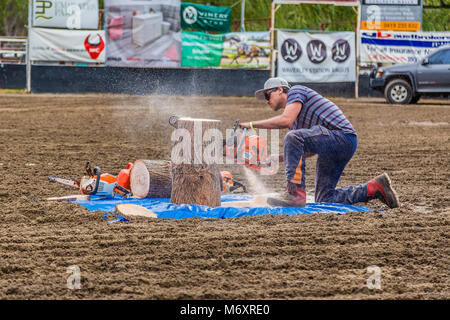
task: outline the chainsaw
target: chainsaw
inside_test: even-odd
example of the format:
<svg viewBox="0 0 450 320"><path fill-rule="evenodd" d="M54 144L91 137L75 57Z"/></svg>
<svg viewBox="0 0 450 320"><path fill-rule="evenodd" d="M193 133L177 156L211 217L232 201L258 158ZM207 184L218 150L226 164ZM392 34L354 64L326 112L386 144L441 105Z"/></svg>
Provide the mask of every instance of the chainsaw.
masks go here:
<svg viewBox="0 0 450 320"><path fill-rule="evenodd" d="M245 194L247 191L246 186L242 183L232 178L231 172L227 171L221 171L221 189L224 193L227 189L231 192L235 192L234 191L240 188L242 188L242 190Z"/></svg>
<svg viewBox="0 0 450 320"><path fill-rule="evenodd" d="M236 120L231 137L224 141L224 147L226 151L226 155L232 155L235 163L242 164L247 167L265 174L268 175L276 173L278 167L274 166L269 169L268 166L272 163L271 158L268 154L267 149L267 140L256 135L247 136L247 128L238 131L240 120Z"/></svg>
<svg viewBox="0 0 450 320"><path fill-rule="evenodd" d="M73 179L54 176L48 176L49 181L77 189L79 190L81 194L99 196L101 197L112 198L117 192L127 197L130 197L130 191L121 185L118 184L118 178L108 173L101 173L100 167L95 167L92 169L90 161L86 163L85 171L86 169L87 176L83 176L79 181ZM127 167L129 170L130 164Z"/></svg>

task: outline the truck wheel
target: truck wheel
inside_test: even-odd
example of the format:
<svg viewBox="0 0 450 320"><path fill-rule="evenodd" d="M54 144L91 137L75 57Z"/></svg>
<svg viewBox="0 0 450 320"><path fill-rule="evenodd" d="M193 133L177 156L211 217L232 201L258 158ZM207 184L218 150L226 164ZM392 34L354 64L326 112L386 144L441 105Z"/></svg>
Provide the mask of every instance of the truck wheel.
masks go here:
<svg viewBox="0 0 450 320"><path fill-rule="evenodd" d="M410 102L410 104L416 104L419 100L421 97L421 95L419 94L415 94L417 95L413 96Z"/></svg>
<svg viewBox="0 0 450 320"><path fill-rule="evenodd" d="M412 99L413 94L412 93L412 89L410 85L407 81L400 79L395 79L388 83L385 89L385 97L388 102L392 104L409 104Z"/></svg>

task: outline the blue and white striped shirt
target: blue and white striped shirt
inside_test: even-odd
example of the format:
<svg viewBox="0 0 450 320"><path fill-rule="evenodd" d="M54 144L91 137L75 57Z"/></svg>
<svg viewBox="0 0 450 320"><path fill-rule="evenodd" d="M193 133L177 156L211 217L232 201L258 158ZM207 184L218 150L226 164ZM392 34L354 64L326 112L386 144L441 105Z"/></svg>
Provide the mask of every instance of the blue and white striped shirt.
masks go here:
<svg viewBox="0 0 450 320"><path fill-rule="evenodd" d="M352 125L340 109L331 101L325 98L315 91L307 87L300 85L295 85L287 92L287 101L286 106L294 102L299 102L303 105L294 123L290 126L289 130L294 130L304 128L308 129L316 125L320 125L330 130L340 130L346 133L357 134Z"/></svg>

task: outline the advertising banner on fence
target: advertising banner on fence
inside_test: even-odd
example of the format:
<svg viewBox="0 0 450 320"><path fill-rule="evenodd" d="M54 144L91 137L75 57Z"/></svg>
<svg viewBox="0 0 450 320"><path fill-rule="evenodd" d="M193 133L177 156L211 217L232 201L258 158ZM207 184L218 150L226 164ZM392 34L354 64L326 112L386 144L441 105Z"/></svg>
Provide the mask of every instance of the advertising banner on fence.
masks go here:
<svg viewBox="0 0 450 320"><path fill-rule="evenodd" d="M362 0L361 13L361 29L374 30L410 31L420 31L422 22L422 14L423 0Z"/></svg>
<svg viewBox="0 0 450 320"><path fill-rule="evenodd" d="M268 69L270 66L270 32L236 32L226 34L223 46L223 54L220 63L220 68L249 68Z"/></svg>
<svg viewBox="0 0 450 320"><path fill-rule="evenodd" d="M197 4L182 2L180 11L181 19L181 29L190 29L204 31L209 31L221 33L225 33L230 31L231 17L232 10L231 7L221 7Z"/></svg>
<svg viewBox="0 0 450 320"><path fill-rule="evenodd" d="M354 32L339 32L312 34L305 32L288 32L278 31L278 76L282 77L291 82L351 82L355 81L355 36Z"/></svg>
<svg viewBox="0 0 450 320"><path fill-rule="evenodd" d="M99 21L99 9L98 0L33 0L33 12L32 25L35 27L44 27L76 29L98 29Z"/></svg>
<svg viewBox="0 0 450 320"><path fill-rule="evenodd" d="M226 35L220 34L212 34L190 31L182 31L182 58L181 67L218 67L221 60L223 49L223 42Z"/></svg>
<svg viewBox="0 0 450 320"><path fill-rule="evenodd" d="M418 62L437 48L444 45L450 45L450 32L410 32L378 31L369 31L361 30L360 59L362 63L396 63L405 64Z"/></svg>
<svg viewBox="0 0 450 320"><path fill-rule="evenodd" d="M232 68L252 68L269 69L270 41L270 32L239 32L224 34L212 34L190 31L182 31L182 67L209 67Z"/></svg>
<svg viewBox="0 0 450 320"><path fill-rule="evenodd" d="M325 4L342 5L351 5L355 6L358 5L358 0L309 0L309 3ZM274 5L275 4L299 4L303 2L307 2L303 0L273 0Z"/></svg>
<svg viewBox="0 0 450 320"><path fill-rule="evenodd" d="M36 61L65 61L76 62L101 63L105 63L105 48L104 31L100 30L70 30L42 28L30 28L29 38L30 44L30 59Z"/></svg>
<svg viewBox="0 0 450 320"><path fill-rule="evenodd" d="M105 28L107 39L106 66L137 67L170 67L175 68L180 67L181 57L180 7L180 0L105 0Z"/></svg>

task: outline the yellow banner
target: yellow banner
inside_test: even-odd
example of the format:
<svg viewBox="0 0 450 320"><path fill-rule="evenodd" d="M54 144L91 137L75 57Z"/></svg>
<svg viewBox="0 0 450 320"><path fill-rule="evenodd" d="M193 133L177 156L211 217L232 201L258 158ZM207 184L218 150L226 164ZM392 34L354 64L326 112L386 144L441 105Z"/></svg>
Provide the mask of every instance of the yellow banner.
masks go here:
<svg viewBox="0 0 450 320"><path fill-rule="evenodd" d="M420 22L414 22L392 21L380 21L376 22L372 21L362 21L361 24L361 29L368 30L394 31L420 31Z"/></svg>

